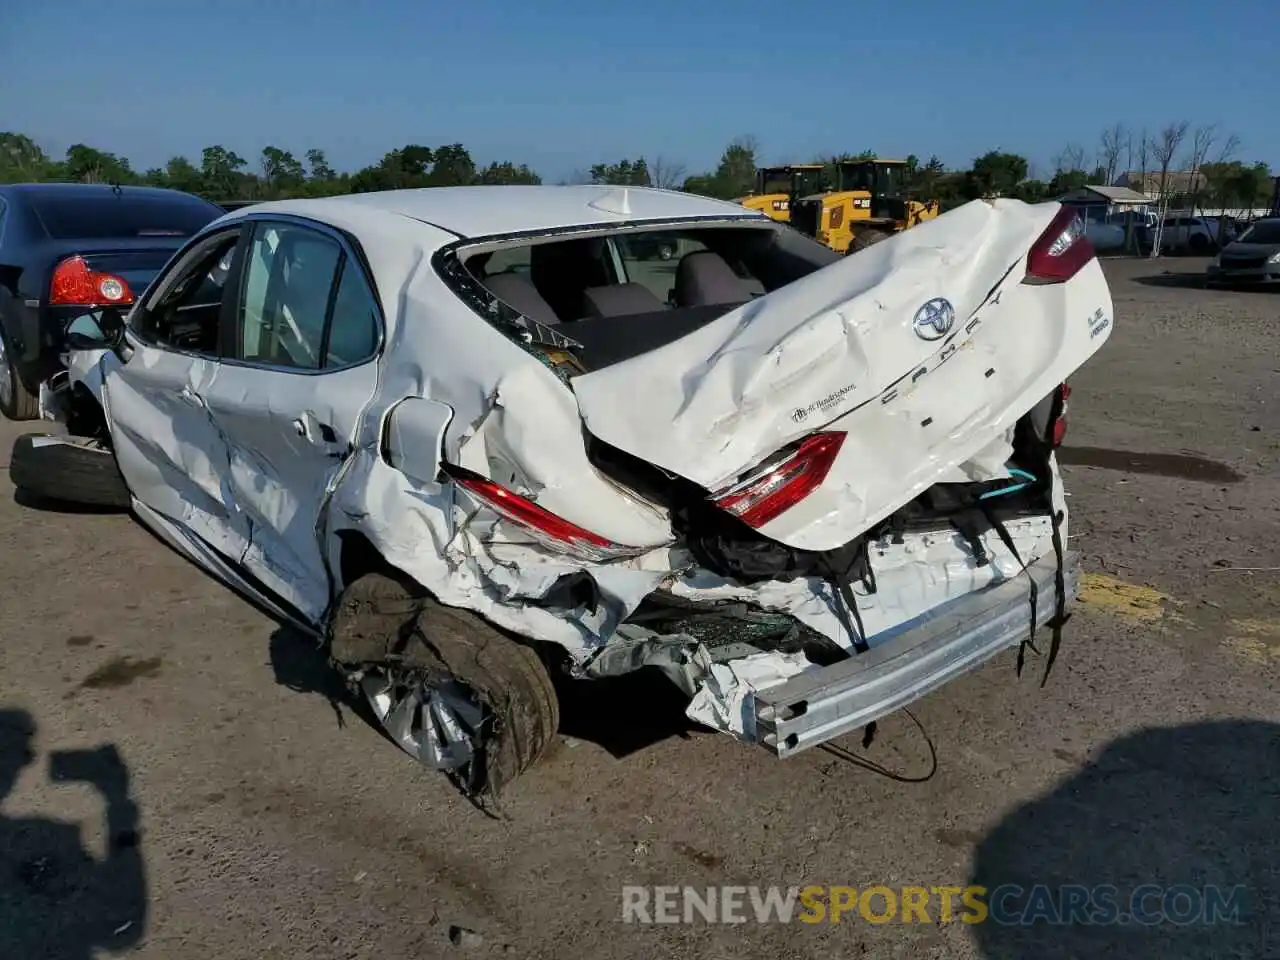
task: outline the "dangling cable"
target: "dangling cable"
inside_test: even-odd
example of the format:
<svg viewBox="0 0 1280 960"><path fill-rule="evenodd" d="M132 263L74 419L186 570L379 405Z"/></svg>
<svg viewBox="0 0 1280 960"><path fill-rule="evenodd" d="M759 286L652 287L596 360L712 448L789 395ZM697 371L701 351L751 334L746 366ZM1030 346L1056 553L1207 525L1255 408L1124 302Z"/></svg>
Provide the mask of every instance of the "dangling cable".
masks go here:
<svg viewBox="0 0 1280 960"><path fill-rule="evenodd" d="M1020 643L1015 675L1020 677L1025 661L1025 649L1028 647L1037 652L1034 643L1038 617L1038 584L1022 559L1007 528L1003 522L991 513L987 505L979 503L979 508L1020 567L1022 573L1026 574L1029 585L1030 615L1030 626L1027 638Z"/></svg>
<svg viewBox="0 0 1280 960"><path fill-rule="evenodd" d="M856 653L864 653L869 649L864 625L852 589L846 578L847 573L838 569L827 559L822 568L826 581L832 590L832 608L849 637ZM870 565L867 543L862 541L852 567L862 567L861 578L869 593L874 594L877 588L874 574Z"/></svg>
<svg viewBox="0 0 1280 960"><path fill-rule="evenodd" d="M1055 553L1056 564L1055 577L1055 613L1051 626L1051 639L1044 672L1040 686L1045 687L1060 648L1062 629L1071 616L1066 610L1065 563L1065 553L1061 535L1061 527L1064 517L1061 510L1052 513L1052 542Z"/></svg>
<svg viewBox="0 0 1280 960"><path fill-rule="evenodd" d="M938 758L936 746L918 718L908 708L902 710L922 734L930 755L930 767L927 773L918 777L910 777L890 771L882 765L842 747L829 743L821 744L820 748L839 759L899 783L908 784L922 783L931 779L938 770ZM867 726L874 729L873 722Z"/></svg>

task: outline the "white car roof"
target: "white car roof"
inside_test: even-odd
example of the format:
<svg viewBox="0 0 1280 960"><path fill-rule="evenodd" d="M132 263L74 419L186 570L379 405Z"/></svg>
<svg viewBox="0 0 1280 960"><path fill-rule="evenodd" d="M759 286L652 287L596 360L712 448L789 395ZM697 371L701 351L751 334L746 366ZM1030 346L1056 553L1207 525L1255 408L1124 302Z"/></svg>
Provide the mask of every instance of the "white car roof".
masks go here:
<svg viewBox="0 0 1280 960"><path fill-rule="evenodd" d="M575 186L511 186L444 187L383 191L324 198L272 201L237 210L235 215L264 212L291 213L325 222L343 222L349 214L375 212L423 221L468 238L512 233L549 231L570 227L641 221L709 217L736 217L767 220L763 214L732 203L680 192L650 188L597 185Z"/></svg>

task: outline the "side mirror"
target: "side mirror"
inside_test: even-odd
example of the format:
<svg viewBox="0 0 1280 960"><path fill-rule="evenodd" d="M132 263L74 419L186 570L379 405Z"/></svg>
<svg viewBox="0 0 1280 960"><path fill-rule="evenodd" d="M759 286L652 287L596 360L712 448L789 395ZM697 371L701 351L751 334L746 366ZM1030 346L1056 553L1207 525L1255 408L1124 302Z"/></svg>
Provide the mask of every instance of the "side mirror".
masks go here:
<svg viewBox="0 0 1280 960"><path fill-rule="evenodd" d="M66 333L66 343L72 349L115 349L123 342L125 325L123 318L117 309L108 307L92 313L82 315L74 319L68 327Z"/></svg>
<svg viewBox="0 0 1280 960"><path fill-rule="evenodd" d="M443 455L443 443L446 430L454 415L453 409L446 404L424 398L410 397L401 401L389 413L386 422L383 446L385 456L390 465L411 479L424 484L439 484Z"/></svg>

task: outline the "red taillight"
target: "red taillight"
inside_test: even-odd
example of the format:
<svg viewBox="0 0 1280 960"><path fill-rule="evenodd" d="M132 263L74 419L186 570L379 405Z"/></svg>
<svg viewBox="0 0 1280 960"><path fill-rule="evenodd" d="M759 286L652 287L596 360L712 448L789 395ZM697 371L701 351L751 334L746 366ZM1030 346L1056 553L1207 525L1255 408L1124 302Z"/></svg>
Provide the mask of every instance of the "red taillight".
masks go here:
<svg viewBox="0 0 1280 960"><path fill-rule="evenodd" d="M1067 281L1095 257L1095 252L1085 233L1085 223L1072 207L1063 206L1050 224L1033 245L1028 255L1027 272L1024 282L1035 283L1059 283Z"/></svg>
<svg viewBox="0 0 1280 960"><path fill-rule="evenodd" d="M813 434L798 445L795 451L780 462L772 464L714 498L715 505L736 516L751 527L762 527L806 497L825 479L847 435L842 431Z"/></svg>
<svg viewBox="0 0 1280 960"><path fill-rule="evenodd" d="M1055 449L1061 446L1064 441L1067 431L1067 403L1071 393L1071 387L1065 381L1058 389L1058 404L1059 412L1051 427L1051 445Z"/></svg>
<svg viewBox="0 0 1280 960"><path fill-rule="evenodd" d="M115 275L91 270L84 259L78 255L61 261L55 268L51 284L49 303L55 305L95 306L132 304L134 296L127 282L122 278Z"/></svg>
<svg viewBox="0 0 1280 960"><path fill-rule="evenodd" d="M591 560L602 561L637 555L644 550L617 544L556 515L525 498L508 490L491 480L457 467L446 466L445 470L460 487L505 519L519 526L538 542L550 549L563 553L572 553Z"/></svg>

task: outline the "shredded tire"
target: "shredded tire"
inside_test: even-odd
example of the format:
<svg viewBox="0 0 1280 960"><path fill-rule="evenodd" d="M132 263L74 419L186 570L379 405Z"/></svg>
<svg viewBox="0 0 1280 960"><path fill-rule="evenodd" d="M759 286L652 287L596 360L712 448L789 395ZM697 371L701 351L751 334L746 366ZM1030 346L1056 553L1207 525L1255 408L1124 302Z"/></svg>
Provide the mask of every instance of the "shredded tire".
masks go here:
<svg viewBox="0 0 1280 960"><path fill-rule="evenodd" d="M131 496L111 449L74 438L52 437L46 434L26 434L17 438L12 449L8 473L14 487L40 499L127 510L131 507Z"/></svg>
<svg viewBox="0 0 1280 960"><path fill-rule="evenodd" d="M559 726L559 704L546 667L533 649L506 636L472 612L439 604L408 581L381 572L362 575L343 591L331 622L330 658L346 674L381 665L419 670L429 680L456 680L467 686L494 717L483 743L477 744L471 768L453 779L471 798L497 797L510 782L534 765L549 746Z"/></svg>

